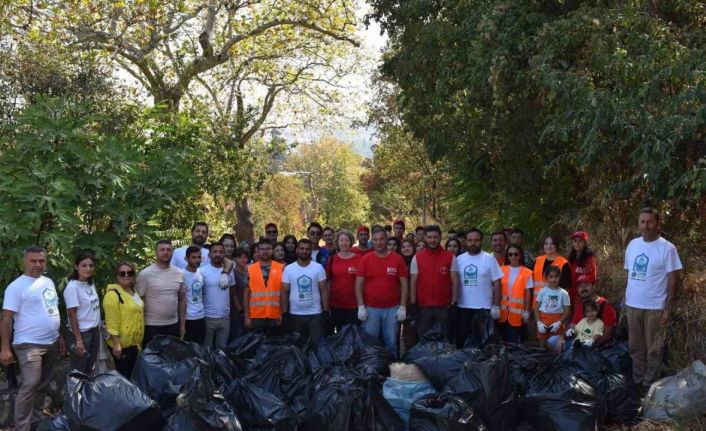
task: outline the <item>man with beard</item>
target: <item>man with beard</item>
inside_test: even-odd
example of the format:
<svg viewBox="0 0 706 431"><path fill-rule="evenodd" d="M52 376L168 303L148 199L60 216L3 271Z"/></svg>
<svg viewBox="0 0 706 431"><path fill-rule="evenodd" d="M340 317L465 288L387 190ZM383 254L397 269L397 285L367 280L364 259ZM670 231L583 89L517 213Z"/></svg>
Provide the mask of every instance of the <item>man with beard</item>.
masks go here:
<svg viewBox="0 0 706 431"><path fill-rule="evenodd" d="M327 250L330 257L335 252L334 239L335 232L333 228L326 226L328 227L324 227L322 236L325 246L324 246Z"/></svg>
<svg viewBox="0 0 706 431"><path fill-rule="evenodd" d="M459 293L457 322L454 326L456 333L456 346L461 349L469 335L478 336L482 334L489 318L498 320L500 316L501 284L503 273L496 259L491 255L481 249L483 234L478 228L471 228L466 235L466 246L468 251L458 256L457 260L461 282Z"/></svg>
<svg viewBox="0 0 706 431"><path fill-rule="evenodd" d="M209 262L209 250L204 247L209 235L209 230L208 225L204 222L196 222L192 227L191 232L192 240L191 244L180 247L174 250L172 258L171 265L175 266L180 269L185 269L187 264L185 259L186 251L189 246L196 246L201 248L202 259L201 262L200 267L206 266Z"/></svg>
<svg viewBox="0 0 706 431"><path fill-rule="evenodd" d="M506 242L506 238L505 233L501 230L491 233L491 247L493 251L493 256L497 261L499 266L505 265Z"/></svg>
<svg viewBox="0 0 706 431"><path fill-rule="evenodd" d="M159 240L156 245L156 262L141 271L138 275L135 289L144 301L145 323L145 329L143 341L143 348L155 335L171 335L177 337L183 336L185 332L186 302L183 271L171 264L173 253L171 241L167 240Z"/></svg>
<svg viewBox="0 0 706 431"><path fill-rule="evenodd" d="M281 296L283 269L283 265L272 260L273 243L264 237L257 245L259 256L258 260L248 267L248 278L249 282L244 292L244 324L246 328L253 329L263 328L270 335L276 335L281 332Z"/></svg>
<svg viewBox="0 0 706 431"><path fill-rule="evenodd" d="M265 238L269 239L274 244L278 243L277 242L278 234L278 228L276 224L271 222L265 226Z"/></svg>
<svg viewBox="0 0 706 431"><path fill-rule="evenodd" d="M214 346L219 349L223 349L227 346L230 327L230 312L232 299L235 289L229 289L229 285L236 285L233 279L224 289L221 285L219 281L222 274L224 261L225 249L222 243L216 242L211 245L210 256L211 258L209 264L200 268L203 278L203 303L205 319L205 334L203 344L207 347Z"/></svg>
<svg viewBox="0 0 706 431"><path fill-rule="evenodd" d="M309 239L299 239L297 246L297 261L287 266L284 270L282 282L281 308L283 316L283 328L289 332L296 332L310 340L312 347L316 348L323 334L324 326L330 323L329 294L326 285L326 273L323 266L311 260L312 244Z"/></svg>

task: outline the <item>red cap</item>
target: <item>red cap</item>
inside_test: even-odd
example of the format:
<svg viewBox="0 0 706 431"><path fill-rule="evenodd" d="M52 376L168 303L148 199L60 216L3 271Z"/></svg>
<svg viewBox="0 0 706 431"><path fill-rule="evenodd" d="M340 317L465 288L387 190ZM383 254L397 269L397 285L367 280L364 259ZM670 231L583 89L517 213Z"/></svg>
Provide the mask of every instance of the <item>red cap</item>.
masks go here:
<svg viewBox="0 0 706 431"><path fill-rule="evenodd" d="M405 222L404 221L400 219L396 219L393 224L394 225L402 225L403 227L405 226Z"/></svg>
<svg viewBox="0 0 706 431"><path fill-rule="evenodd" d="M572 239L576 238L580 238L584 240L584 241L588 241L589 237L589 236L588 232L582 230L578 230L578 231L573 232L571 236Z"/></svg>
<svg viewBox="0 0 706 431"><path fill-rule="evenodd" d="M595 283L597 277L593 274L581 274L577 279L577 283Z"/></svg>
<svg viewBox="0 0 706 431"><path fill-rule="evenodd" d="M362 232L365 232L370 233L370 229L366 226L364 225L360 225L357 229L356 233L358 234Z"/></svg>

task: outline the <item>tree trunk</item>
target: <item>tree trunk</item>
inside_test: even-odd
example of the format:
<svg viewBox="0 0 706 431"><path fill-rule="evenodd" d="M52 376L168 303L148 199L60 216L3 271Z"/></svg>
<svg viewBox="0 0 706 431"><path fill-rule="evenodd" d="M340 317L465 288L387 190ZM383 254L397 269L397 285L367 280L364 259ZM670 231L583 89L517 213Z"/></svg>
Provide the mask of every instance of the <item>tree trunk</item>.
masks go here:
<svg viewBox="0 0 706 431"><path fill-rule="evenodd" d="M252 213L249 207L249 201L247 197L243 197L239 203L236 203L236 219L235 234L238 242L247 241L251 243L254 241L254 223L252 217Z"/></svg>

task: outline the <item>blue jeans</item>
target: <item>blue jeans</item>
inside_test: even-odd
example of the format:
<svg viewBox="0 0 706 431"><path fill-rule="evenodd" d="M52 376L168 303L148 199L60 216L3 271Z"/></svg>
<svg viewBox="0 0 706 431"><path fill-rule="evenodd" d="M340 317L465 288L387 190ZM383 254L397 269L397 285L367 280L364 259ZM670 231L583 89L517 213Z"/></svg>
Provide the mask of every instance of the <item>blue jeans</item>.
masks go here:
<svg viewBox="0 0 706 431"><path fill-rule="evenodd" d="M367 307L368 314L368 318L363 325L363 329L369 334L381 340L385 346L392 353L393 357L397 358L397 343L399 336L399 324L396 319L396 314L398 306L382 308Z"/></svg>

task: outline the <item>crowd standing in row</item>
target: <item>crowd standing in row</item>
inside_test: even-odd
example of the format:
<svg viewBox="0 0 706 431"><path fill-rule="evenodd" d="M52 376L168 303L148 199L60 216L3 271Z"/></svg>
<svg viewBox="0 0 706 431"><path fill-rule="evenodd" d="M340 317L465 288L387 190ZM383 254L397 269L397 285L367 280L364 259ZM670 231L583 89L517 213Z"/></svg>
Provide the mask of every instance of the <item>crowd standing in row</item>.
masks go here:
<svg viewBox="0 0 706 431"><path fill-rule="evenodd" d="M619 319L613 305L596 291L598 264L588 245L589 234L578 230L571 235L572 247L567 259L560 255L561 238L549 234L542 243L544 254L536 258L523 247L523 232L519 229L498 230L490 235L492 254L482 250L484 235L477 227L460 234L451 230L442 249L441 229L435 225L424 226L405 236L405 223L399 219L391 226L358 227L355 235L346 229L334 230L312 222L302 240L288 235L279 243L277 225L267 224L264 236L256 244L238 243L229 233L207 246L209 231L206 223L196 223L191 230L192 244L174 249L170 240L158 240L155 251L156 261L138 273L132 264L124 261L115 268L116 283L108 285L102 300L106 329L101 326L100 300L93 277L96 259L88 252L79 253L63 294L68 318L66 333L72 368L89 374L94 368L103 338L110 347L118 371L129 377L140 350L156 335L170 335L219 349L247 331L258 329L274 334L298 332L316 346L321 338L349 324L362 325L366 332L380 339L395 357L399 354L400 328L405 349L410 347L437 323L446 328L458 347L462 347L469 336L482 336L490 324L497 326L505 342L520 343L532 338L555 353L572 347L575 339L587 346L597 347L611 342ZM59 298L53 281L43 275L48 253L39 246L24 250L24 273L6 288L0 332L1 342L0 361L6 366L18 360L22 379L15 406L16 430L25 431L39 419L34 403L47 387L57 355L66 350L60 326ZM625 268L628 272L625 301L635 382L646 387L658 378L661 348L659 335L668 319L682 264L674 246L659 235L660 214L647 207L640 211L638 225L641 236L631 241L625 253Z"/></svg>

